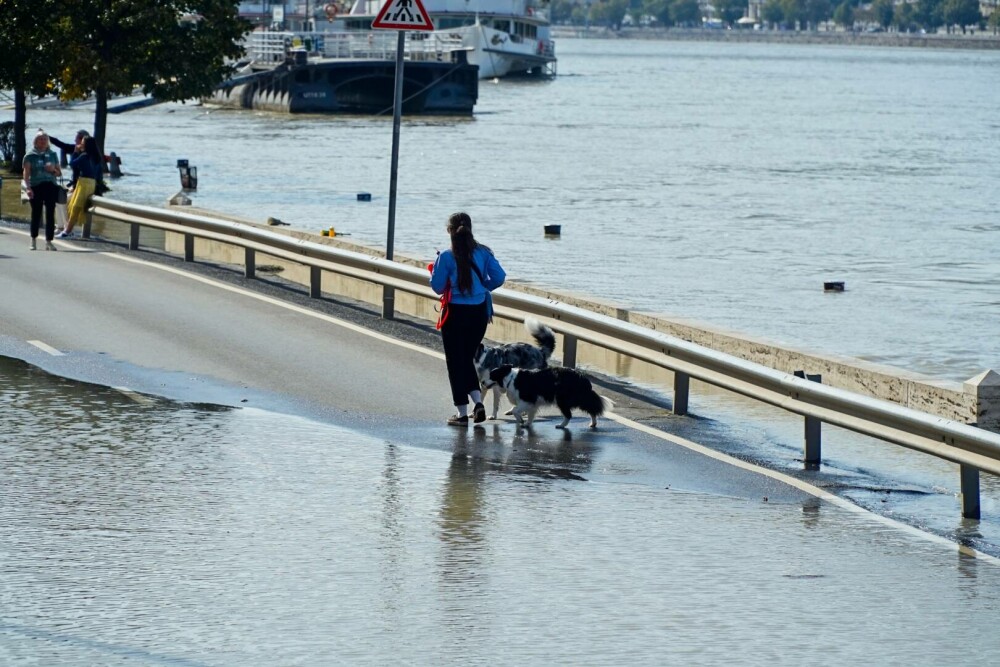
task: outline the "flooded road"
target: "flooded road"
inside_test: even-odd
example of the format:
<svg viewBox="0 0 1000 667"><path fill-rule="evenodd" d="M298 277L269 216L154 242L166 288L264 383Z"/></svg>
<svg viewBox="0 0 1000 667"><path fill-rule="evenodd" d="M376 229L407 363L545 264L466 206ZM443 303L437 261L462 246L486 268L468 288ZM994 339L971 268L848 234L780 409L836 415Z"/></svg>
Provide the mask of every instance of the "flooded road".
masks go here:
<svg viewBox="0 0 1000 667"><path fill-rule="evenodd" d="M1000 567L991 559L972 558L829 503L793 495L756 499L672 489L652 483L615 483L600 461L608 443L582 438L560 444L513 439L509 429L448 430L418 426L411 440L421 442L429 428L453 438L435 448L412 445L402 434L391 441L337 425L262 410L177 402L54 377L18 360L0 358L0 665L290 665L373 664L508 665L715 664L738 657L744 665L797 664L992 664L1000 645L994 622L1000 605Z"/></svg>

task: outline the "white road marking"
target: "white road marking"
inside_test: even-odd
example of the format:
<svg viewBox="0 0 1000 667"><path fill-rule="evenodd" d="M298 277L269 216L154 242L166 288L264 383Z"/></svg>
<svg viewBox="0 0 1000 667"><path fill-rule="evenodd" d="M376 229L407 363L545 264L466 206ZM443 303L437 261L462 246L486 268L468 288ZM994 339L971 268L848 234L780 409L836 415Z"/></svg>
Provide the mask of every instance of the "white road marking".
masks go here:
<svg viewBox="0 0 1000 667"><path fill-rule="evenodd" d="M979 558L1000 566L1000 558L985 554L937 535L926 532L888 517L876 514L845 499L839 497L809 483L783 473L756 465L730 456L694 442L612 413L605 413L605 416L622 425L672 443L733 466L771 478L844 509L866 517L878 523L895 528L909 534L957 550L960 554Z"/></svg>
<svg viewBox="0 0 1000 667"><path fill-rule="evenodd" d="M443 353L435 351L410 343L396 339L348 322L314 311L270 297L171 267L153 263L115 253L102 253L109 257L158 269L168 272L267 303L333 324L357 333L371 337L384 342L439 359L444 360Z"/></svg>
<svg viewBox="0 0 1000 667"><path fill-rule="evenodd" d="M746 462L693 442L609 412L605 413L607 417L627 427L684 447L728 464L772 478L815 497L879 523L948 548L955 549L962 554L1000 565L1000 559L884 516L879 515L808 483L783 473ZM378 340L439 359L444 360L444 354L387 336L333 317L217 281L170 267L115 253L102 253L109 257L165 271L221 289L236 293L308 316L316 318Z"/></svg>
<svg viewBox="0 0 1000 667"><path fill-rule="evenodd" d="M126 387L111 387L115 390L136 402L143 405L152 405L156 402L147 396L134 391Z"/></svg>
<svg viewBox="0 0 1000 667"><path fill-rule="evenodd" d="M41 341L37 340L29 340L28 343L53 356L64 356L64 353L55 348L52 347Z"/></svg>

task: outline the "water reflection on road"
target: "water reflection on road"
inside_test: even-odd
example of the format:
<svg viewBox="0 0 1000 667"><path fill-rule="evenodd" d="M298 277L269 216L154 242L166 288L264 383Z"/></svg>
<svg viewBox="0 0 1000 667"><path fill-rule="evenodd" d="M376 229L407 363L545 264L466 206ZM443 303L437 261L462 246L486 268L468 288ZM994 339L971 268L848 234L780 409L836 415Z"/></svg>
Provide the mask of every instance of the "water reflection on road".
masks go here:
<svg viewBox="0 0 1000 667"><path fill-rule="evenodd" d="M464 431L433 426L440 448L418 447L288 415L176 403L52 377L14 360L0 361L0 664L303 665L352 664L663 665L673 656L687 664L854 663L991 664L1000 645L994 622L1000 601L1000 568L819 501L767 502L609 481L594 469L601 437L545 438L492 426Z"/></svg>

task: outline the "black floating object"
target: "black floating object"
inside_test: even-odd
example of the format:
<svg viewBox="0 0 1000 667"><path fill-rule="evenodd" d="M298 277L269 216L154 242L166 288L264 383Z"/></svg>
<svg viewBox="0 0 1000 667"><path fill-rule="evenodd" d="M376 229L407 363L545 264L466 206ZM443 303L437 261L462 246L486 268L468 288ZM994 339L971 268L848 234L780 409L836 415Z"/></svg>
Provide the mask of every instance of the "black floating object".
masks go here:
<svg viewBox="0 0 1000 667"><path fill-rule="evenodd" d="M561 225L544 225L544 234L547 236L559 236L561 233Z"/></svg>
<svg viewBox="0 0 1000 667"><path fill-rule="evenodd" d="M845 283L842 281L834 281L830 282L824 282L824 291L831 292L841 292L845 291Z"/></svg>
<svg viewBox="0 0 1000 667"><path fill-rule="evenodd" d="M357 194L357 201L361 201L366 202L371 201L371 193L362 192Z"/></svg>

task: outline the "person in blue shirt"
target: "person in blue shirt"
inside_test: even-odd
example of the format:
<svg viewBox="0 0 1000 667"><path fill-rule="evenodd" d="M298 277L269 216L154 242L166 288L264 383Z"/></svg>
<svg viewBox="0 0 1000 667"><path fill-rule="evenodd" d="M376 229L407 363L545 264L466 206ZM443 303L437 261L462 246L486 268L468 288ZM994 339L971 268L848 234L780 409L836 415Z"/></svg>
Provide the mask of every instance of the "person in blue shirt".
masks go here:
<svg viewBox="0 0 1000 667"><path fill-rule="evenodd" d="M442 340L451 392L458 413L447 420L448 425L465 426L469 423L468 406L470 397L474 404L474 423L480 423L486 420L486 411L482 403L481 388L474 360L477 349L482 341L493 314L491 292L505 283L506 273L488 246L477 243L473 235L471 218L467 213L459 212L449 216L447 230L451 239L451 248L439 253L431 271L430 284L435 293L442 295L449 291L451 295L447 318L441 326Z"/></svg>
<svg viewBox="0 0 1000 667"><path fill-rule="evenodd" d="M67 223L65 228L57 234L57 238L71 238L73 234L73 228L84 216L89 199L95 192L96 185L100 178L103 166L103 160L94 137L86 136L83 141L84 150L74 156L70 163L74 176L75 181L70 198L67 205Z"/></svg>

